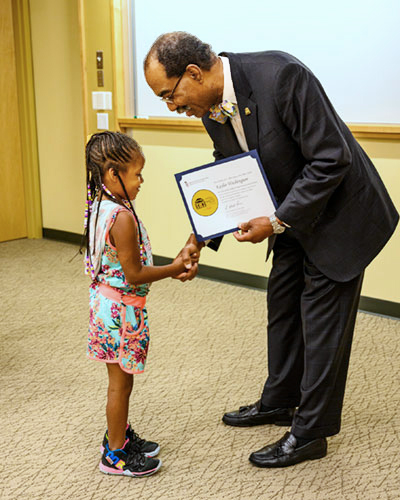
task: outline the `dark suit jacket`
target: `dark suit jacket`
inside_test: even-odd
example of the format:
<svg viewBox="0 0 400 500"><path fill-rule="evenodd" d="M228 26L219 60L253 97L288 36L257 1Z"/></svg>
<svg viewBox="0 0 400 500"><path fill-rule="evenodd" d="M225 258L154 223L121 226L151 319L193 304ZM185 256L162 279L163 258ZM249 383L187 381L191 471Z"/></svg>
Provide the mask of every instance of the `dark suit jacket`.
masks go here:
<svg viewBox="0 0 400 500"><path fill-rule="evenodd" d="M380 251L392 234L398 221L399 216L373 164L335 111L318 80L307 67L291 55L276 51L253 53L221 53L229 58L233 83L245 134L249 149L257 149L279 206L276 212L277 217L292 227L291 231L300 242L311 261L328 277L337 281L347 281L358 275ZM225 124L216 123L205 116L202 121L215 146L214 157L218 159L242 153L230 121ZM252 114L245 114L245 108L249 109Z"/></svg>

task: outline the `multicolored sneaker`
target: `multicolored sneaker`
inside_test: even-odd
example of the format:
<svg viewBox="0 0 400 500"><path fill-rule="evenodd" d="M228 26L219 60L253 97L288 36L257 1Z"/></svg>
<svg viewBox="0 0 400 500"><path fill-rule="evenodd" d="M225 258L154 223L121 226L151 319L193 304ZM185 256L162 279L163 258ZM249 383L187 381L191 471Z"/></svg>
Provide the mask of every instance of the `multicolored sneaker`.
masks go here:
<svg viewBox="0 0 400 500"><path fill-rule="evenodd" d="M126 437L132 445L136 448L138 452L143 453L147 457L153 457L157 456L160 450L160 446L155 442L145 440L141 438L135 433L130 424L127 424L126 433ZM100 451L103 455L105 449L108 444L108 429L104 436L102 445L100 447Z"/></svg>
<svg viewBox="0 0 400 500"><path fill-rule="evenodd" d="M106 474L113 475L121 475L133 477L145 477L156 473L160 468L162 464L161 460L147 457L143 454L139 452L127 441L126 442L123 449L110 450L107 442L99 466L100 471Z"/></svg>

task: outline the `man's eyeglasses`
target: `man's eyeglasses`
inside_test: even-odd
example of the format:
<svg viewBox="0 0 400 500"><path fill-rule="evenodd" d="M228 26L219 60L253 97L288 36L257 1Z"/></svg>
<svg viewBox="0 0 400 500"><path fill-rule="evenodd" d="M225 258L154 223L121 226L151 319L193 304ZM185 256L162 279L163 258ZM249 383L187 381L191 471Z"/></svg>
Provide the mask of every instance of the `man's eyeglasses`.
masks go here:
<svg viewBox="0 0 400 500"><path fill-rule="evenodd" d="M164 96L160 97L161 101L165 103L168 103L173 104L173 97L176 90L179 84L185 73L185 71L178 79L172 91L168 96Z"/></svg>

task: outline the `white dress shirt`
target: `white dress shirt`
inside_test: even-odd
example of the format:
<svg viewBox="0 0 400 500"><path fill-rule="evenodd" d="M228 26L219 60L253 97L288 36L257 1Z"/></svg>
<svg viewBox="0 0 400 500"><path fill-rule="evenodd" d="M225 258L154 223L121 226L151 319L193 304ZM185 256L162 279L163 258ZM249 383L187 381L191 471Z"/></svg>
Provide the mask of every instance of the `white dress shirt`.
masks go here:
<svg viewBox="0 0 400 500"><path fill-rule="evenodd" d="M227 57L219 56L223 64L224 83L223 96L223 100L228 100L237 106L237 100L234 89L231 74L229 59ZM239 111L234 117L230 118L233 128L241 148L245 152L249 151Z"/></svg>
<svg viewBox="0 0 400 500"><path fill-rule="evenodd" d="M223 96L223 100L228 100L237 106L237 100L234 89L231 74L229 59L223 56L219 56L221 60L223 65L224 83ZM249 151L240 115L239 111L234 117L230 118L232 125L240 146L245 153ZM285 223L281 221L285 227L291 227Z"/></svg>

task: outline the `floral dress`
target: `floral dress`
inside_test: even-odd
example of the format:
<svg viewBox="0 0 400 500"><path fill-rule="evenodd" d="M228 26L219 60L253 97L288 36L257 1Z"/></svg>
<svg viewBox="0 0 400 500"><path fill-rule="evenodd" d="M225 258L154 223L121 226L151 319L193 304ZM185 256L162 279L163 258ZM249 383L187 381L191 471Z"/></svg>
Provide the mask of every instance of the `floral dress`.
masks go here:
<svg viewBox="0 0 400 500"><path fill-rule="evenodd" d="M147 295L149 291L149 284L134 286L126 281L116 250L110 240L109 233L119 211L129 211L124 207L109 200L101 201L96 224L97 202L93 204L90 220L90 232L92 236L89 246L92 265L92 283L90 287L90 311L87 356L92 359L109 363L118 363L122 370L131 374L143 372L149 344L149 331L147 311L145 305ZM152 265L152 257L151 248L147 233L141 221L139 221L143 245L140 245L138 235L138 245L141 249L141 261L143 265Z"/></svg>

